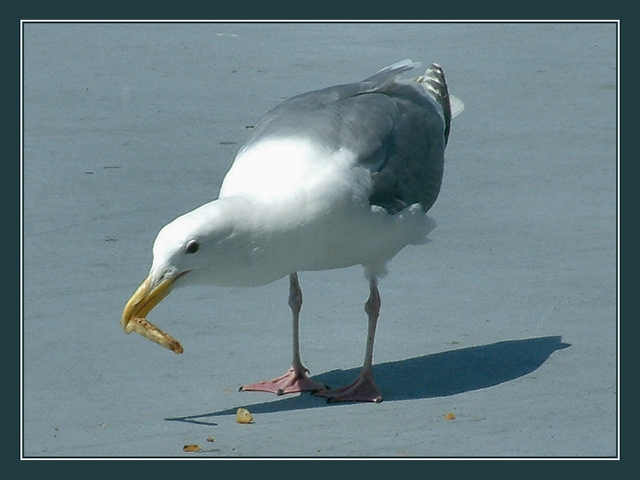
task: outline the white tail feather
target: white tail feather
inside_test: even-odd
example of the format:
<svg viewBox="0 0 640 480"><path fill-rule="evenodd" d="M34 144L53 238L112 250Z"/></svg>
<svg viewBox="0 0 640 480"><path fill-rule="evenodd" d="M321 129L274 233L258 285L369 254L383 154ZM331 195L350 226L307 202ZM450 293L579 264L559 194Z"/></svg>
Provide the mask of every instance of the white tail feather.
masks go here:
<svg viewBox="0 0 640 480"><path fill-rule="evenodd" d="M465 109L465 105L463 101L459 98L452 95L450 95L449 98L450 105L451 111L451 118L454 118L461 114L464 109Z"/></svg>

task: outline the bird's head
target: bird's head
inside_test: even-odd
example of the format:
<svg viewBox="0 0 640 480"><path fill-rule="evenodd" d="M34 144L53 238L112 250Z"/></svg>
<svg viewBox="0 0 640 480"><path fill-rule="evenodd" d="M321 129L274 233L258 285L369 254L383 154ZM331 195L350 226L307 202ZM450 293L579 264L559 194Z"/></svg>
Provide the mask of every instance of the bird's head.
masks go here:
<svg viewBox="0 0 640 480"><path fill-rule="evenodd" d="M229 261L227 255L230 241L236 234L234 224L235 215L229 215L229 206L222 201L218 200L205 205L177 218L162 228L156 237L153 247L153 259L152 266L148 275L125 305L120 324L127 333L135 331L175 351L171 346L161 341L164 333L146 321L146 317L153 308L173 290L177 287L186 285L215 283L215 272L228 268ZM149 329L158 331L157 338L149 333ZM140 320L151 327L140 328Z"/></svg>

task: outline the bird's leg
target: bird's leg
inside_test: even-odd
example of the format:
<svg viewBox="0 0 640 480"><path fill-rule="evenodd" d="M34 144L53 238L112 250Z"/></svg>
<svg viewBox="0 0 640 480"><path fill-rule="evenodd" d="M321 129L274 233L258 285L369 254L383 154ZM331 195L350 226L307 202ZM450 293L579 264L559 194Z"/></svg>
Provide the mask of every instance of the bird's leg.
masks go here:
<svg viewBox="0 0 640 480"><path fill-rule="evenodd" d="M299 316L302 304L302 292L299 283L297 273L290 274L289 303L292 313L292 322L293 330L292 334L293 342L293 356L291 368L283 375L272 380L258 382L248 385L243 386L239 389L246 391L264 391L274 393L278 395L307 391L315 391L328 388L323 384L313 381L307 375L308 370L303 365L300 358L299 335Z"/></svg>
<svg viewBox="0 0 640 480"><path fill-rule="evenodd" d="M369 401L378 403L382 401L382 397L373 379L372 369L373 361L373 351L376 327L381 304L376 277L369 278L370 292L369 297L365 304L365 311L368 317L368 328L364 362L362 369L358 377L353 383L341 388L330 390L324 390L314 393L320 396L326 397L328 402L347 401Z"/></svg>

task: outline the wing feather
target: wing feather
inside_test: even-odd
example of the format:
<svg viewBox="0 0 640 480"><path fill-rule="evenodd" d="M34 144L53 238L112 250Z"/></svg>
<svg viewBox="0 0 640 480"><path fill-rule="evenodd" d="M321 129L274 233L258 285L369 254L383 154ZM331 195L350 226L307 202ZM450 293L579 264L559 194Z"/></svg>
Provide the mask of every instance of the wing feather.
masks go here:
<svg viewBox="0 0 640 480"><path fill-rule="evenodd" d="M451 112L448 93L442 70L433 64L422 77L412 81L396 80L397 75L417 66L413 61L405 60L385 68L361 82L333 86L292 97L269 111L255 127L251 136L240 152L267 138L288 137L303 137L334 150L347 149L355 153L357 166L369 169L373 181L370 196L370 203L384 208L390 213L395 213L418 202L426 212L436 201L440 190L444 166L444 154L450 126Z"/></svg>

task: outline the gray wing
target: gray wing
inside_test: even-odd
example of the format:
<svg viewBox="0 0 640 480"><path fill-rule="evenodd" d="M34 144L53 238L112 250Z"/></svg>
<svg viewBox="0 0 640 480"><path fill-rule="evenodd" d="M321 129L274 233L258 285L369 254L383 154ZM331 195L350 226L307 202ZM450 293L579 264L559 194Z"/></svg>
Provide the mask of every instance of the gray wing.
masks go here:
<svg viewBox="0 0 640 480"><path fill-rule="evenodd" d="M332 149L347 148L356 153L359 164L371 170L373 187L370 197L371 204L381 206L391 213L395 213L412 204L420 203L426 212L435 202L440 190L444 166L444 153L448 135L450 120L449 100L441 69L433 64L424 76L414 81L395 81L396 75L413 67L412 62L399 62L360 82L335 86L299 95L285 101L266 114L257 125L243 149L268 137L281 136L303 136L322 143ZM436 82L435 72L439 74Z"/></svg>

